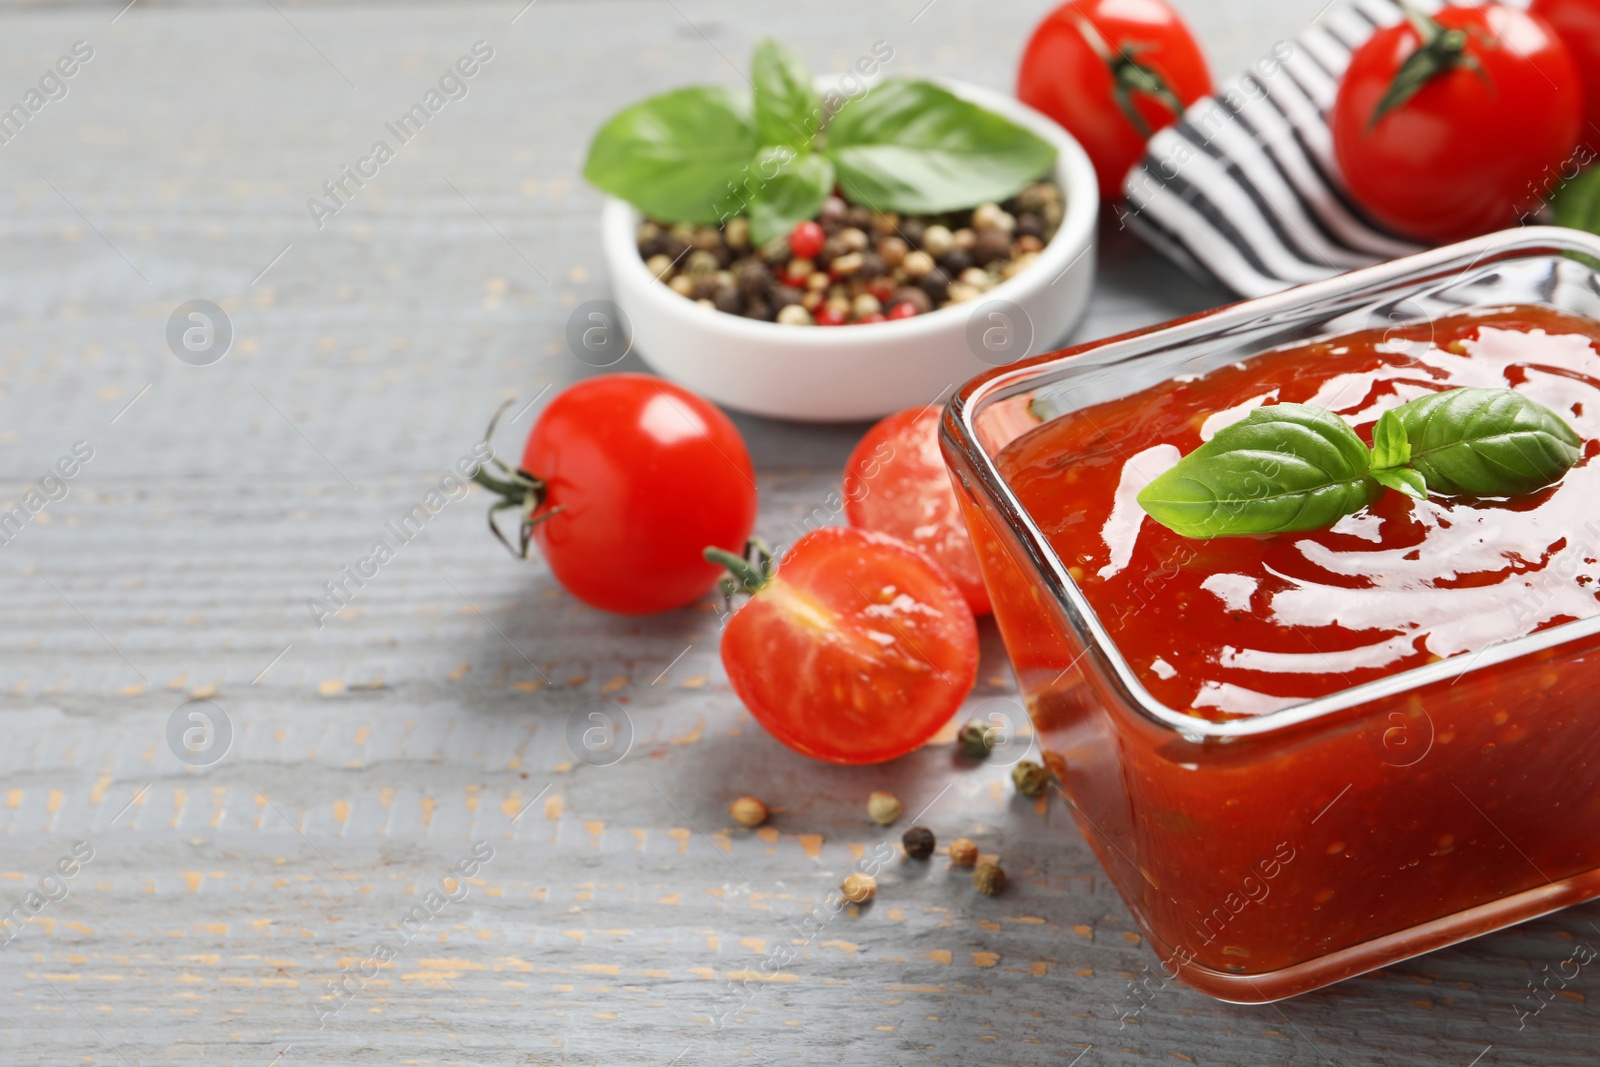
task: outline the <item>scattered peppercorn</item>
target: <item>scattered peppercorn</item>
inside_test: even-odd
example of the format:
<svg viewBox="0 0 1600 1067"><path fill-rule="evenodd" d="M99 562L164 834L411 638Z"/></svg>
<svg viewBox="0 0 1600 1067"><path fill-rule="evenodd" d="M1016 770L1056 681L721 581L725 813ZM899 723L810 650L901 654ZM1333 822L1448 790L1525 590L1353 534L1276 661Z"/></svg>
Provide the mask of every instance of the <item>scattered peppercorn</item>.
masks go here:
<svg viewBox="0 0 1600 1067"><path fill-rule="evenodd" d="M967 838L958 838L950 843L948 853L953 866L963 868L971 868L976 864L978 856L978 847L976 843Z"/></svg>
<svg viewBox="0 0 1600 1067"><path fill-rule="evenodd" d="M738 825L748 828L754 828L764 823L769 816L769 810L763 802L756 798L745 796L737 799L729 805L729 814Z"/></svg>
<svg viewBox="0 0 1600 1067"><path fill-rule="evenodd" d="M983 203L970 210L918 217L878 212L829 196L815 220L802 220L788 233L758 248L752 245L747 218L730 219L722 228L643 221L636 232L637 249L654 276L680 294L729 314L790 325L864 323L913 317L975 298L1027 266L1058 229L1064 212L1061 189L1047 181L1033 184L1003 203ZM780 312L806 299L800 291L819 293L819 298L803 304L808 316ZM836 289L843 303L820 315L823 298ZM884 297L913 288L925 297L912 302ZM880 305L876 311L858 297L870 294ZM795 291L793 299L779 298L779 288Z"/></svg>
<svg viewBox="0 0 1600 1067"><path fill-rule="evenodd" d="M932 854L936 845L935 834L925 826L914 826L907 830L902 837L902 843L908 857L917 860L927 860Z"/></svg>
<svg viewBox="0 0 1600 1067"><path fill-rule="evenodd" d="M840 889L844 896L853 903L862 904L869 902L876 895L877 883L872 876L857 872L847 876L841 884Z"/></svg>
<svg viewBox="0 0 1600 1067"><path fill-rule="evenodd" d="M902 808L900 801L892 794L881 791L875 791L868 798L868 812L872 819L882 825L887 826L892 824L901 816Z"/></svg>
<svg viewBox="0 0 1600 1067"><path fill-rule="evenodd" d="M998 739L996 728L991 724L978 720L970 720L962 726L958 734L957 740L963 754L973 759L983 759L988 757Z"/></svg>
<svg viewBox="0 0 1600 1067"><path fill-rule="evenodd" d="M973 873L973 883L976 890L986 896L994 896L1002 891L1006 883L1006 877L1002 868L995 864L986 863L977 866Z"/></svg>
<svg viewBox="0 0 1600 1067"><path fill-rule="evenodd" d="M1026 797L1035 798L1043 794L1052 777L1051 772L1039 763L1031 760L1021 760L1012 768L1012 779L1017 792Z"/></svg>

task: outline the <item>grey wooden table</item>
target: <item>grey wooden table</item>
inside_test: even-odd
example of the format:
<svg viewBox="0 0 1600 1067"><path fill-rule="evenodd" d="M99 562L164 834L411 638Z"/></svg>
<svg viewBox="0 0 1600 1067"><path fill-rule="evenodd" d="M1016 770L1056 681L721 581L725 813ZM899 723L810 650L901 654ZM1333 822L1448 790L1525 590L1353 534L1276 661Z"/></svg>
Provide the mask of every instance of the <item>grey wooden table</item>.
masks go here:
<svg viewBox="0 0 1600 1067"><path fill-rule="evenodd" d="M780 34L820 68L841 67L877 38L893 42L901 75L944 73L1004 88L1026 29L1046 5L944 0L760 5L711 0L382 5L177 7L111 4L0 7L0 103L22 102L50 71L70 67L0 148L0 499L42 503L0 548L0 908L25 918L0 953L0 1062L11 1064L525 1064L819 1063L1578 1064L1597 1060L1595 972L1587 968L1533 1016L1526 987L1600 935L1600 908L1581 907L1277 1006L1235 1008L1151 979L1156 963L1062 807L1018 802L1003 766L962 764L942 742L881 769L826 768L788 753L756 728L725 685L710 605L644 621L605 617L573 603L537 562L517 567L483 534L481 493L450 502L320 629L306 606L467 452L494 404L588 374L563 343L569 309L607 292L596 243L596 195L578 177L589 132L624 102L692 79L729 82L760 33ZM876 903L802 935L800 917L886 836L863 818L865 794L891 788L946 838L963 832L1003 858L1014 883L989 901L943 867L890 867ZM762 481L761 530L777 540L828 494L860 427L809 428L742 419ZM1219 302L1117 232L1107 232L1087 339ZM306 205L479 40L494 52L466 88L319 229ZM1314 14L1318 0L1182 4L1222 72L1240 65ZM218 303L235 331L227 358L204 367L178 361L166 341L173 309L192 299ZM210 758L187 764L168 741L176 710L211 709ZM1009 671L991 628L974 708L1016 708ZM733 832L724 805L750 791L778 809L760 833ZM614 763L572 743L598 710L619 727ZM70 480L42 480L76 446L93 453Z"/></svg>

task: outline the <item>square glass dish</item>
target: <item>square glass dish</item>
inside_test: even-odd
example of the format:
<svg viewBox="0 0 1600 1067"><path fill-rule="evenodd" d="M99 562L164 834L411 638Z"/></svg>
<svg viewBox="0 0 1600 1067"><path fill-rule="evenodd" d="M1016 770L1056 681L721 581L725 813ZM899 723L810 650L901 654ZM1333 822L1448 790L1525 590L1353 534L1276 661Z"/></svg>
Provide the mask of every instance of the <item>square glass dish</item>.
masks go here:
<svg viewBox="0 0 1600 1067"><path fill-rule="evenodd" d="M996 460L1004 449L1030 431L1076 412L1289 347L1364 331L1394 331L1395 360L1406 359L1407 328L1453 313L1515 305L1555 309L1600 327L1600 239L1571 230L1533 227L1500 233L997 369L964 385L944 412L940 437L994 603L994 612L1046 761L1064 787L1078 824L1160 958L1164 973L1222 1000L1252 1004L1287 997L1600 895L1600 612L1251 715L1215 721L1167 706L1150 693ZM1586 545L1600 546L1600 509L1591 528L1564 532Z"/></svg>

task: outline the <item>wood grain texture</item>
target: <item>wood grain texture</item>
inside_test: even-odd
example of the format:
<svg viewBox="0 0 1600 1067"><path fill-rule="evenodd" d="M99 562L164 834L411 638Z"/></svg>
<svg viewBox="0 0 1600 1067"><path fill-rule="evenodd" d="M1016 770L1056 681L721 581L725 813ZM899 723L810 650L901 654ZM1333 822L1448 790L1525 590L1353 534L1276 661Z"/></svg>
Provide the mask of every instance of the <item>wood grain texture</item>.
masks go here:
<svg viewBox="0 0 1600 1067"><path fill-rule="evenodd" d="M482 531L482 494L449 505L320 630L306 605L468 450L493 404L586 374L562 340L569 309L606 291L595 238L597 200L577 175L590 131L623 103L691 79L730 82L757 35L779 33L820 68L841 68L878 38L894 43L898 74L943 73L1004 87L1026 29L1045 7L956 0L756 6L724 0L630 0L522 5L155 6L8 6L0 26L0 100L15 100L76 40L96 54L0 153L0 499L18 497L80 439L95 449L79 477L0 551L0 904L11 909L81 840L94 855L0 955L0 1061L9 1064L669 1064L673 1063L1558 1065L1596 1062L1595 974L1587 969L1519 1031L1524 984L1599 935L1600 908L1582 907L1275 1007L1232 1008L1172 985L1135 997L1157 964L1062 807L1016 799L1003 766L960 762L946 738L884 769L825 768L788 753L752 725L720 672L713 605L642 621L599 616L562 594L539 563L514 566ZM864 818L867 792L890 788L945 840L964 833L1004 860L1012 886L990 901L942 863L890 865L875 903L809 928L803 916L888 835ZM782 541L823 503L861 427L806 428L742 418L761 475L763 533ZM1100 288L1081 337L1103 336L1217 302L1130 240L1107 231ZM495 59L321 231L304 203L480 38ZM1224 71L1292 32L1318 4L1183 5ZM232 352L213 367L180 364L163 336L173 308L197 297L222 304L237 330ZM213 700L233 731L226 758L188 767L167 747L168 718L188 699ZM632 724L626 757L605 767L576 759L592 710ZM973 710L1017 709L1010 675L991 627ZM459 900L414 912L477 841L493 848ZM777 811L768 829L735 831L724 808L739 793L762 795ZM796 955L773 974L761 964L783 946Z"/></svg>

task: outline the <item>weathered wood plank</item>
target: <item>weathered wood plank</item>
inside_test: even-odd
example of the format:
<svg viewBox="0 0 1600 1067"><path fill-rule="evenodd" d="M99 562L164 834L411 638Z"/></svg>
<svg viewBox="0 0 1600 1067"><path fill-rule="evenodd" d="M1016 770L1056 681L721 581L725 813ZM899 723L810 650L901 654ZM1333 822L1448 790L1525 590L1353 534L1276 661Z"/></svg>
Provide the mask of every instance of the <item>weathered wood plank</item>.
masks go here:
<svg viewBox="0 0 1600 1067"><path fill-rule="evenodd" d="M537 563L516 567L482 533L482 495L450 504L321 630L305 605L468 450L493 404L585 373L561 341L567 310L606 291L594 237L596 199L576 175L589 130L622 103L692 78L728 80L758 34L779 33L820 66L842 66L876 38L893 42L902 74L948 73L1003 87L1037 4L1011 7L954 0L764 8L717 2L607 2L492 5L150 7L143 1L112 23L120 4L7 11L0 49L9 101L79 39L96 55L0 154L0 489L15 496L81 439L96 451L69 491L0 551L0 900L9 909L81 840L94 856L0 957L0 1059L20 1064L887 1062L891 1063L1592 1064L1597 1047L1588 971L1520 1032L1514 1010L1526 981L1596 934L1600 908L1581 908L1274 1008L1233 1008L1169 986L1123 1027L1154 961L1062 808L1016 801L1001 767L960 763L945 740L881 770L820 767L772 744L739 708L720 671L712 606L649 620L608 619L572 603ZM988 901L942 864L890 866L876 904L809 930L803 915L884 838L861 808L873 788L891 788L945 838L965 833L1005 860L1013 887ZM824 500L860 427L802 428L744 418L763 484L762 531L779 540ZM497 50L482 74L320 231L304 204L477 39ZM1088 338L1195 310L1216 301L1126 238L1109 232ZM1235 67L1319 5L1185 5L1222 70ZM178 363L163 337L173 307L199 297L226 307L238 332L232 353L209 368ZM214 700L233 730L226 758L188 768L166 746L167 719L188 698ZM627 757L606 767L575 759L568 725L621 709L633 726ZM465 895L422 921L412 911L478 840L494 848ZM745 791L778 807L769 830L735 833L723 807ZM975 705L1013 699L1009 674L991 630ZM799 953L769 981L760 966L781 945ZM394 959L363 968L385 937Z"/></svg>

